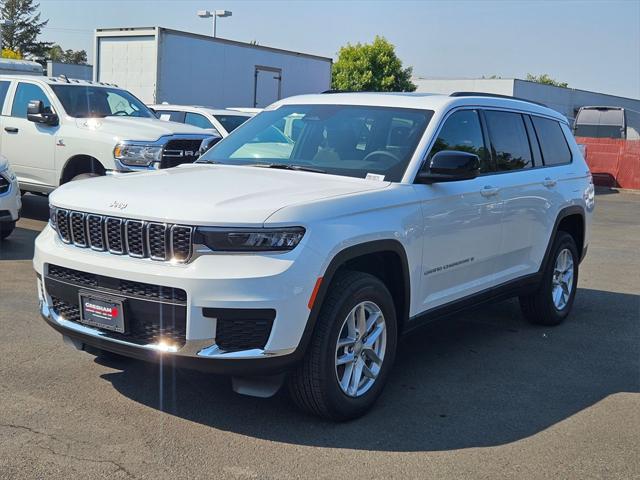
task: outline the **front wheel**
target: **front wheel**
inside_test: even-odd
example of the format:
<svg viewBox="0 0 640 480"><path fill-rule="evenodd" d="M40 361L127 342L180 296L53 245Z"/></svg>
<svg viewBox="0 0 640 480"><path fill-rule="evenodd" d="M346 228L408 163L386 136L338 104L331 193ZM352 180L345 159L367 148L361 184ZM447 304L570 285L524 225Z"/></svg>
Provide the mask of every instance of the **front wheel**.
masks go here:
<svg viewBox="0 0 640 480"><path fill-rule="evenodd" d="M70 179L71 182L79 180L97 177L102 176L99 174L89 172L91 173L85 173L79 174Z"/></svg>
<svg viewBox="0 0 640 480"><path fill-rule="evenodd" d="M560 231L557 236L552 247L551 254L540 285L535 293L520 297L521 309L525 317L531 323L550 326L560 324L570 313L574 300L577 287L578 277L579 259L576 244L572 236L565 232Z"/></svg>
<svg viewBox="0 0 640 480"><path fill-rule="evenodd" d="M318 416L339 421L357 418L370 409L382 391L394 360L397 342L397 327L396 314L392 297L384 283L374 276L360 272L340 272L332 283L318 318L313 337L303 361L290 375L288 385L293 400L300 408Z"/></svg>

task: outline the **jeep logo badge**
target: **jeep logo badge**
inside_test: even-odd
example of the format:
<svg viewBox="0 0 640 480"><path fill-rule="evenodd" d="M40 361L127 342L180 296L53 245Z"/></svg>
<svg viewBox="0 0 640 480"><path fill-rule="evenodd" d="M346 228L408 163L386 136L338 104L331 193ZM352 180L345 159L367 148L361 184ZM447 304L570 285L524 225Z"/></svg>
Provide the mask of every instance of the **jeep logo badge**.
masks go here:
<svg viewBox="0 0 640 480"><path fill-rule="evenodd" d="M117 209L122 210L126 209L128 207L128 203L121 201L116 201L118 200L114 201L109 204L109 208L113 208Z"/></svg>

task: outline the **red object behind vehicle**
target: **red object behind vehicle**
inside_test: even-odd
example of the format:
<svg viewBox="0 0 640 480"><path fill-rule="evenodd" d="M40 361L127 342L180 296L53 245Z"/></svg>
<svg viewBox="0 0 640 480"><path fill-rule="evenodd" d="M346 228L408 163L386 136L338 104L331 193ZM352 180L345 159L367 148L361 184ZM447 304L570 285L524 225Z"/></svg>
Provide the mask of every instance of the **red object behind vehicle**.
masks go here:
<svg viewBox="0 0 640 480"><path fill-rule="evenodd" d="M633 189L640 189L640 140L630 140L605 138L575 137L578 143L586 146L586 154L585 158L593 176L595 185Z"/></svg>

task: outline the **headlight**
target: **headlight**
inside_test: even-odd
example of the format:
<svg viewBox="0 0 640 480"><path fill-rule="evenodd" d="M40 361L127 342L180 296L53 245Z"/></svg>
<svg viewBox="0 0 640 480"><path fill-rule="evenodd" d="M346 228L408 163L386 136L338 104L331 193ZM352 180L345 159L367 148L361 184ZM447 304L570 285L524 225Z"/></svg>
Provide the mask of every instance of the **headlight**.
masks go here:
<svg viewBox="0 0 640 480"><path fill-rule="evenodd" d="M53 229L57 231L57 223L56 210L55 206L49 205L49 223Z"/></svg>
<svg viewBox="0 0 640 480"><path fill-rule="evenodd" d="M9 181L9 182L13 182L16 181L16 176L15 174L9 165L7 165L4 169L0 169L0 174L1 174L6 177Z"/></svg>
<svg viewBox="0 0 640 480"><path fill-rule="evenodd" d="M194 243L205 245L213 251L242 252L287 251L292 250L298 245L305 233L305 228L297 227L273 229L229 229L221 228L199 227L195 231Z"/></svg>
<svg viewBox="0 0 640 480"><path fill-rule="evenodd" d="M148 166L154 162L158 162L161 160L162 152L162 146L152 145L135 144L121 143L116 146L114 150L114 157L122 162L123 164L131 166Z"/></svg>

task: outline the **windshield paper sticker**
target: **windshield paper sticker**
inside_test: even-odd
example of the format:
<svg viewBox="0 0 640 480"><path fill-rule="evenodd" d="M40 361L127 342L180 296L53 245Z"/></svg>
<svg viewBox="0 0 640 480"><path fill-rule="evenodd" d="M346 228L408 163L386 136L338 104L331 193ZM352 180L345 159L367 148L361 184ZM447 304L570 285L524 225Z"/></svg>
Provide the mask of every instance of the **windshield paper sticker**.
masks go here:
<svg viewBox="0 0 640 480"><path fill-rule="evenodd" d="M369 180L378 181L384 181L385 176L384 175L369 173L368 172L365 178L365 179Z"/></svg>

